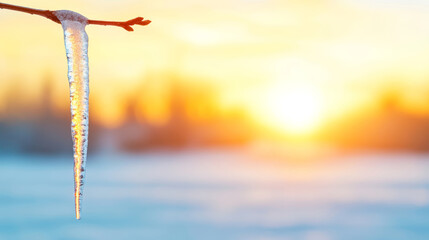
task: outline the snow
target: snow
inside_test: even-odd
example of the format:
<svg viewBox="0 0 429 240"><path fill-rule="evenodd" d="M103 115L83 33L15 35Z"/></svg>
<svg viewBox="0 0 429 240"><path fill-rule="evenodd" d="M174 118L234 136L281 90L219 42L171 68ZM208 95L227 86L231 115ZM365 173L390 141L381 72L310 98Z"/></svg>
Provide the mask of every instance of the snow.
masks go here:
<svg viewBox="0 0 429 240"><path fill-rule="evenodd" d="M78 224L72 217L70 190L72 185L67 176L70 171L71 162L67 161L67 156L0 156L0 239L16 240L33 239L73 239L112 240L123 239L232 240L271 240L289 239L306 240L325 239L370 240L387 239L391 240L414 239L418 240L429 239L429 194L428 155L411 154L405 155L387 154L341 157L311 164L280 163L266 157L259 157L216 149L217 151L156 153L137 155L116 154L102 155L93 155L89 164L91 168L90 181L85 187L88 191L85 197L85 216Z"/></svg>
<svg viewBox="0 0 429 240"><path fill-rule="evenodd" d="M87 23L88 19L84 16L78 13L68 10L57 10L59 11L54 11L54 15L60 20L64 28L64 22L67 21L78 22L82 24L83 26L87 25Z"/></svg>
<svg viewBox="0 0 429 240"><path fill-rule="evenodd" d="M88 55L88 37L85 31L85 27L87 24L87 18L75 12L67 10L60 10L53 12L61 22L64 32L64 37L68 67L68 76L70 92L71 114L71 126L73 142L74 158L75 203L76 218L80 220L81 199L84 181L88 141L89 105L88 101L89 97L89 78Z"/></svg>

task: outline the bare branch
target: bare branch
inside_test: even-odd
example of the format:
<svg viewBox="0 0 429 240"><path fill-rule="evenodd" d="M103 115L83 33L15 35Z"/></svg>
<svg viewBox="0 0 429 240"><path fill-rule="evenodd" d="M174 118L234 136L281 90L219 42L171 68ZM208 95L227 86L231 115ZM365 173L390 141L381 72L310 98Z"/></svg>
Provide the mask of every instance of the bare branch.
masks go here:
<svg viewBox="0 0 429 240"><path fill-rule="evenodd" d="M111 26L116 26L121 27L128 31L132 31L134 30L131 26L135 25L139 25L144 26L150 24L151 22L150 20L146 20L145 21L143 17L139 17L126 21L108 21L92 20L88 19L88 24ZM9 4L1 3L0 4L0 9L6 9L23 12L30 14L32 14L42 16L47 18L57 23L60 23L60 21L54 14L55 11L46 10L42 10L24 7Z"/></svg>
<svg viewBox="0 0 429 240"><path fill-rule="evenodd" d="M133 31L132 25L139 25L144 26L149 24L152 22L149 20L142 20L145 18L141 17L139 17L126 21L122 22L112 21L106 21L92 20L88 20L88 24L105 25L119 26L124 28L125 30L129 31Z"/></svg>
<svg viewBox="0 0 429 240"><path fill-rule="evenodd" d="M24 7L13 5L2 3L0 3L0 9L6 9L23 12L31 14L33 14L45 17L55 22L60 23L59 19L53 14L53 11L46 10L42 10Z"/></svg>

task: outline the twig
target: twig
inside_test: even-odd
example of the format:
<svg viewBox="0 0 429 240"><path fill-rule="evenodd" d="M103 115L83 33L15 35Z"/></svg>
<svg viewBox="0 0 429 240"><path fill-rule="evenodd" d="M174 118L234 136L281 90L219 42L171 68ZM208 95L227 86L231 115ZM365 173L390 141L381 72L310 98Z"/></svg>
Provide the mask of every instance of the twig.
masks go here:
<svg viewBox="0 0 429 240"><path fill-rule="evenodd" d="M92 20L88 20L88 24L103 25L107 26L105 25L117 26L121 27L128 31L133 31L132 25L139 25L144 26L149 24L152 22L149 20L144 20L144 18L142 17L138 17L127 21L120 22L116 21L108 21Z"/></svg>
<svg viewBox="0 0 429 240"><path fill-rule="evenodd" d="M92 20L88 19L88 24L101 25L105 25L116 26L121 27L128 31L133 31L133 28L131 26L135 25L139 25L144 26L150 24L151 22L150 20L146 20L145 21L143 17L139 17L126 21L108 21ZM0 9L6 9L23 12L30 14L33 14L45 17L57 23L61 23L59 19L55 16L54 11L46 10L42 10L31 8L2 3L0 3Z"/></svg>

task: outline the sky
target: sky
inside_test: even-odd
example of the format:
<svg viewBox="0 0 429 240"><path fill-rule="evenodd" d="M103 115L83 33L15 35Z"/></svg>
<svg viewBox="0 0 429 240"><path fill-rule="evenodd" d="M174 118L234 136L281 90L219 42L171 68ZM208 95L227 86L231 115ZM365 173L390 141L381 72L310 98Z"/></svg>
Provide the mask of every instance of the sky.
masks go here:
<svg viewBox="0 0 429 240"><path fill-rule="evenodd" d="M244 107L258 121L285 131L310 132L329 121L374 104L387 91L400 91L405 109L424 114L429 114L429 4L421 0L371 0L225 0L213 1L189 0L177 1L169 0L151 1L133 0L41 1L19 0L8 3L42 9L67 9L76 11L91 19L124 20L142 16L153 21L148 27L136 27L132 33L113 27L88 26L91 94L95 118L109 126L120 123L123 112L123 99L135 88L146 84L160 89L149 102L155 105L162 100L162 83L156 83L153 76L174 75L187 79L188 83L206 82L220 91L219 104L222 108ZM18 84L29 101L40 99L43 79L47 76L54 78L55 94L60 107L66 105L68 100L67 68L61 27L44 18L7 10L0 10L0 73L0 100ZM0 101L0 112L6 102Z"/></svg>

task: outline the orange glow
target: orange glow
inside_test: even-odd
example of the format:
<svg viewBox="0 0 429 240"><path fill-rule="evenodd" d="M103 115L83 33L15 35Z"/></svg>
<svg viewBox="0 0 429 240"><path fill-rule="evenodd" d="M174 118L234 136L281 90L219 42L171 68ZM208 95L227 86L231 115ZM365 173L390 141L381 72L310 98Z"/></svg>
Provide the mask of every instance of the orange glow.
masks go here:
<svg viewBox="0 0 429 240"><path fill-rule="evenodd" d="M235 110L247 113L264 125L284 133L302 136L312 134L322 129L326 122L355 113L362 107L373 106L388 86L396 85L402 98L401 107L423 115L429 115L427 100L429 89L429 50L428 45L429 31L425 31L429 16L422 9L411 7L397 1L385 7L370 1L232 1L228 0L197 2L189 0L177 2L171 0L154 2L125 0L120 2L96 0L85 3L78 1L42 1L19 0L16 4L44 9L71 9L95 19L113 19L121 20L140 15L153 20L151 25L131 33L111 27L88 26L91 81L91 119L104 126L113 128L121 126L127 119L129 102L137 102L135 113L140 122L161 125L169 121L168 91L170 78L181 77L190 87L202 82L217 90L210 102L212 109ZM8 107L9 95L20 96L23 102L30 102L42 95L41 83L46 72L50 72L55 81L53 101L61 103L67 88L66 67L60 26L34 16L2 10L2 31L6 37L0 38L0 70L2 78L0 84L0 114L12 111ZM196 98L187 104L185 111L192 120L209 119L214 112ZM10 87L19 80L21 90L15 95L8 92L18 92ZM146 86L156 82L157 87ZM205 94L206 89L202 88L201 93Z"/></svg>

